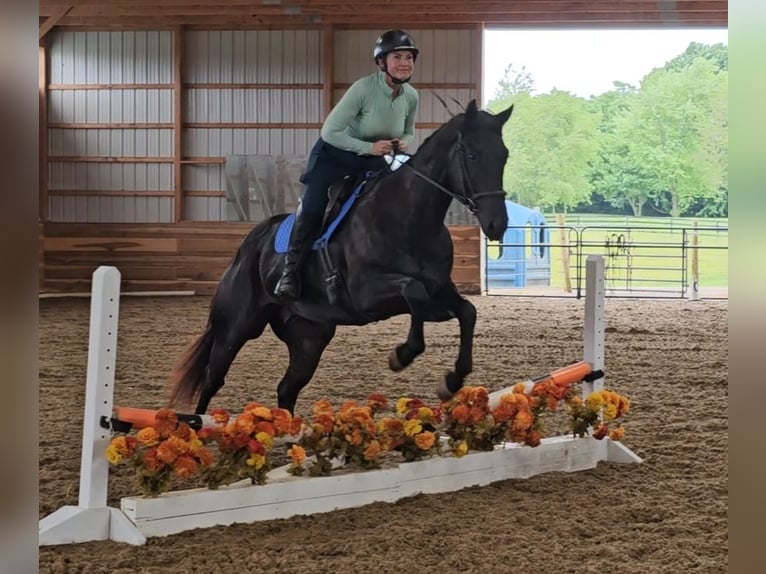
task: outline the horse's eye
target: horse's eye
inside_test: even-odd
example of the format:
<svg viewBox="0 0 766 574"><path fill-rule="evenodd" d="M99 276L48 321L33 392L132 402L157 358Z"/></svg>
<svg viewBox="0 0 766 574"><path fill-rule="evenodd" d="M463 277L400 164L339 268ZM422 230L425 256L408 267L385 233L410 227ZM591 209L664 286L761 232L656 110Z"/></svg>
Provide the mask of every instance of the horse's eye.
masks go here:
<svg viewBox="0 0 766 574"><path fill-rule="evenodd" d="M474 161L477 159L477 154L468 152L466 152L466 155L467 159Z"/></svg>

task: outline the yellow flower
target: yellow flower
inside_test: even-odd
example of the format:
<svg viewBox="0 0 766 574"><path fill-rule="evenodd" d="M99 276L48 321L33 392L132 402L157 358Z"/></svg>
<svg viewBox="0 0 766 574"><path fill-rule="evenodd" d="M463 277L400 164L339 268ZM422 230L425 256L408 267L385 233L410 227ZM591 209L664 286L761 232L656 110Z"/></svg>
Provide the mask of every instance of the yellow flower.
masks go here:
<svg viewBox="0 0 766 574"><path fill-rule="evenodd" d="M113 440L108 446L106 450L106 457L109 463L115 465L120 463L122 459L118 446L114 444Z"/></svg>
<svg viewBox="0 0 766 574"><path fill-rule="evenodd" d="M416 419L411 419L406 421L404 425L404 431L406 435L411 437L418 433L422 432L422 425L420 421Z"/></svg>
<svg viewBox="0 0 766 574"><path fill-rule="evenodd" d="M434 414L430 408L426 407L420 407L418 410L418 418L424 422L428 422L432 421Z"/></svg>
<svg viewBox="0 0 766 574"><path fill-rule="evenodd" d="M405 413L408 409L408 404L410 400L409 398L405 397L401 397L397 402L396 409L397 414L401 414Z"/></svg>
<svg viewBox="0 0 766 574"><path fill-rule="evenodd" d="M272 448L273 440L272 436L265 432L258 432L255 437L259 442L263 443L264 446L269 450Z"/></svg>
<svg viewBox="0 0 766 574"><path fill-rule="evenodd" d="M623 427L619 427L609 431L609 438L614 441L621 441L624 436L625 432Z"/></svg>
<svg viewBox="0 0 766 574"><path fill-rule="evenodd" d="M199 453L200 449L203 447L203 443L199 438L195 438L189 442L189 452L195 454Z"/></svg>
<svg viewBox="0 0 766 574"><path fill-rule="evenodd" d="M588 408L594 411L598 411L602 407L603 403L603 398L602 393L598 391L593 391L595 392L590 393L586 399L586 404Z"/></svg>
<svg viewBox="0 0 766 574"><path fill-rule="evenodd" d="M606 421L611 421L616 417L617 413L617 406L613 403L609 403L604 406L603 416Z"/></svg>
<svg viewBox="0 0 766 574"><path fill-rule="evenodd" d="M453 453L456 458L460 458L464 456L468 451L468 446L466 441L461 441L455 445L453 449Z"/></svg>
<svg viewBox="0 0 766 574"><path fill-rule="evenodd" d="M263 467L266 461L265 457L261 455L253 453L249 457L246 462L247 465L252 466L257 470Z"/></svg>

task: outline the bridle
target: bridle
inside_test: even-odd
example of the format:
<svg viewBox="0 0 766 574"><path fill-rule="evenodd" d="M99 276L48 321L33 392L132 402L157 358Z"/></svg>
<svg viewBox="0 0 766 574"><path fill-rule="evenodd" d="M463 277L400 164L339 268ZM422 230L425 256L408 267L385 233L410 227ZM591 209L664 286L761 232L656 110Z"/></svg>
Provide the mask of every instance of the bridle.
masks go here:
<svg viewBox="0 0 766 574"><path fill-rule="evenodd" d="M455 193L430 177L418 170L408 161L403 164L411 170L414 174L454 199L466 207L473 215L477 215L478 209L476 205L476 200L488 197L505 197L505 192L501 190L473 193L473 189L470 195ZM458 131L458 142L453 151L453 159L455 154L459 152L460 170L461 179L468 184L467 187L472 188L471 179L467 177L466 152L462 145L462 134ZM397 154L397 146L396 141L392 151L394 158Z"/></svg>

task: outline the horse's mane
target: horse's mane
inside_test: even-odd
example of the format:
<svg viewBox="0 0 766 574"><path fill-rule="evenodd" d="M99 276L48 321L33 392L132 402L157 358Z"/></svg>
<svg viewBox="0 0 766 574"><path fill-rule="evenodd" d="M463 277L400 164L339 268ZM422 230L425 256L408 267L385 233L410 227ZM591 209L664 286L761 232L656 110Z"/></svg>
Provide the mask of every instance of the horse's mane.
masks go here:
<svg viewBox="0 0 766 574"><path fill-rule="evenodd" d="M461 113L454 116L448 121L443 124L423 141L416 152L411 158L414 159L424 151L430 147L430 143L438 140L443 136L447 135L452 136L454 131L455 132L461 128L465 118L465 113Z"/></svg>

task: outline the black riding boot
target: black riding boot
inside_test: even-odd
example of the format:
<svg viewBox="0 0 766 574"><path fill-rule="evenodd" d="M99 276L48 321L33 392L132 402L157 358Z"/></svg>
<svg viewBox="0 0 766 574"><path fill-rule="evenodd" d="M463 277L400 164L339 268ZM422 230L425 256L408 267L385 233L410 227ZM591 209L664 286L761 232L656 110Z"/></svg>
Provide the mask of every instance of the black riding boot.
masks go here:
<svg viewBox="0 0 766 574"><path fill-rule="evenodd" d="M285 259L285 265L281 276L274 290L274 295L283 299L296 299L300 297L301 268L310 250L311 244L318 231L322 216L305 213L300 207L296 213L296 219L292 228L288 250Z"/></svg>

